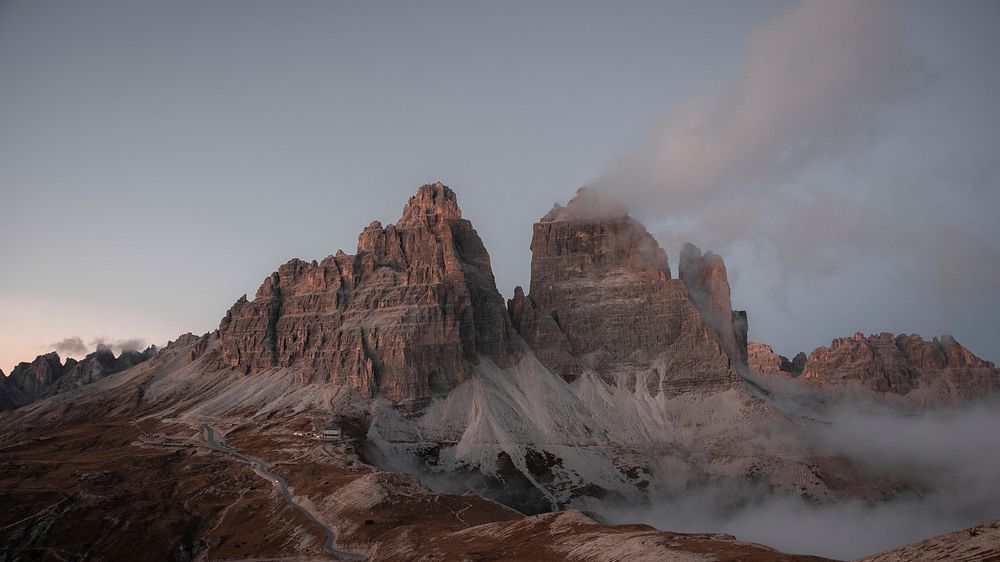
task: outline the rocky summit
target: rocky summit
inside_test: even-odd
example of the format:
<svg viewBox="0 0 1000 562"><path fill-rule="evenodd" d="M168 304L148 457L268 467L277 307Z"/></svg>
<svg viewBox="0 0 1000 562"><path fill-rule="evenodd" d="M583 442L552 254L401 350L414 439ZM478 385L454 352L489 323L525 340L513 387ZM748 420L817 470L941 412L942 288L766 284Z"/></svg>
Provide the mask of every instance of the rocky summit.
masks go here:
<svg viewBox="0 0 1000 562"><path fill-rule="evenodd" d="M113 374L124 371L155 356L157 349L152 346L143 351L131 350L124 350L116 357L111 349L103 345L98 345L96 350L80 360L69 358L64 363L57 352L52 352L37 356L32 362L22 362L15 367L9 376L0 381L0 409L17 407L46 397L91 383Z"/></svg>
<svg viewBox="0 0 1000 562"><path fill-rule="evenodd" d="M928 341L917 335L883 333L866 336L859 332L848 338L836 338L830 345L816 348L810 354L800 353L790 360L775 353L769 345L754 342L750 344L750 371L756 374L792 377L812 388L838 393L866 394L905 402L912 406L927 406L953 404L991 395L1000 388L1000 370L991 362L981 359L948 335Z"/></svg>
<svg viewBox="0 0 1000 562"><path fill-rule="evenodd" d="M570 382L585 370L594 370L607 380L648 387L651 392L675 394L695 389L708 390L728 388L739 383L739 365L747 353L739 347L733 328L729 290L721 259L694 257L687 264L693 269L688 281L672 278L666 253L640 223L630 217L624 208L606 203L589 190L581 189L565 208L558 205L533 227L530 294L518 287L508 305L515 329L547 367Z"/></svg>
<svg viewBox="0 0 1000 562"><path fill-rule="evenodd" d="M914 400L932 402L956 402L987 395L1000 388L1000 371L991 363L976 356L949 335L927 341L916 335L896 335L885 333L868 336L856 332L852 337L835 339L829 347L820 347L809 353L800 380L819 386L834 386L850 383L857 383L875 392L911 396Z"/></svg>
<svg viewBox="0 0 1000 562"><path fill-rule="evenodd" d="M496 288L488 253L471 223L462 217L454 191L439 183L423 185L407 204L398 223L383 226L375 220L360 235L355 256L339 252L319 262L289 261L264 281L252 302L243 297L228 311L219 328L221 364L251 373L273 368L294 367L307 379L350 386L368 397L383 396L397 402L417 403L453 388L465 380L481 355L504 367L518 354L502 298Z"/></svg>

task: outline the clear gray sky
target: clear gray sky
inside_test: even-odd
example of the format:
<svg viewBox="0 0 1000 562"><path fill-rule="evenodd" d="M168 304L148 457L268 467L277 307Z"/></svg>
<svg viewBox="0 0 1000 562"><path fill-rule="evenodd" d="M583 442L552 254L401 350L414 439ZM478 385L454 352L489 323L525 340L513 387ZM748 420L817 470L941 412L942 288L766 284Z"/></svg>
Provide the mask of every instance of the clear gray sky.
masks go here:
<svg viewBox="0 0 1000 562"><path fill-rule="evenodd" d="M727 258L736 306L750 313L751 337L790 355L857 331L952 333L975 353L1000 360L1000 39L1000 2L886 2L832 10L834 3L752 2L182 2L0 0L0 366L4 371L75 336L84 346L139 338L159 345L183 332L213 330L229 305L289 258L320 259L341 249L353 254L359 231L373 219L391 223L419 184L439 180L453 187L491 254L499 288L506 295L529 278L531 224L585 183L616 191L664 243L675 271L680 240L688 239Z"/></svg>

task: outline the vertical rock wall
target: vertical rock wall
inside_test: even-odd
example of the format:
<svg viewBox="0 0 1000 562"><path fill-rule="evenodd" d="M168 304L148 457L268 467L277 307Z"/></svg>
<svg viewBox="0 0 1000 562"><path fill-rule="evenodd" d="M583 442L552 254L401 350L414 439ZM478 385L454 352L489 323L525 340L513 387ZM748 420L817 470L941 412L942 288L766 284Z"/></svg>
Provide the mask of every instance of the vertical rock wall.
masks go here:
<svg viewBox="0 0 1000 562"><path fill-rule="evenodd" d="M252 302L243 297L230 310L220 324L221 363L251 372L280 367L298 367L302 377L352 386L368 396L380 394L398 402L419 401L449 390L466 379L482 354L504 367L518 355L511 341L512 331L502 298L496 288L487 250L469 221L463 219L454 192L440 183L422 186L406 206L398 223L384 227L376 220L360 234L356 256L341 252L318 263L292 260L266 279Z"/></svg>

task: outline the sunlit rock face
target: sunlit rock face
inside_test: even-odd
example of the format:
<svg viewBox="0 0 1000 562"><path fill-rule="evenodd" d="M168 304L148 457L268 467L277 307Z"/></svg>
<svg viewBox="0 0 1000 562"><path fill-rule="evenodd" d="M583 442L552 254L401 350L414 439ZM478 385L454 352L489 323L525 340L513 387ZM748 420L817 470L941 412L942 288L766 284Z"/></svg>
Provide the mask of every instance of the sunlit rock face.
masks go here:
<svg viewBox="0 0 1000 562"><path fill-rule="evenodd" d="M725 313L729 323L728 341L724 341L705 321L683 281L671 278L667 257L654 238L620 206L582 188L566 207L557 206L533 227L530 296L518 289L508 305L515 328L545 365L568 380L573 380L585 369L593 370L609 381L628 385L643 384L652 392L678 393L693 390L725 389L739 383L737 366L726 349L737 349L730 310ZM730 300L726 282L724 303Z"/></svg>
<svg viewBox="0 0 1000 562"><path fill-rule="evenodd" d="M783 357L776 353L771 346L763 343L755 342L749 342L748 347L748 365L751 373L757 375L791 375L781 369Z"/></svg>
<svg viewBox="0 0 1000 562"><path fill-rule="evenodd" d="M1000 389L1000 372L992 363L976 356L949 335L927 341L917 335L894 335L889 333L867 336L857 332L853 337L835 339L829 347L819 347L812 351L805 363L800 379L815 386L830 387L859 384L872 391L912 397L915 401L936 403L962 401L989 394Z"/></svg>
<svg viewBox="0 0 1000 562"><path fill-rule="evenodd" d="M221 363L253 372L271 368L296 366L303 377L351 386L369 397L379 394L397 402L420 401L455 387L468 377L480 354L505 367L518 355L511 342L512 330L501 295L497 292L488 253L470 221L463 219L453 190L439 183L422 186L406 205L398 224L383 226L376 220L360 234L356 256L340 252L317 263L291 260L266 279L251 302L242 297L219 324Z"/></svg>
<svg viewBox="0 0 1000 562"><path fill-rule="evenodd" d="M383 396L395 402L420 402L446 392L466 380L482 355L503 368L518 360L519 348L511 341L515 327L546 366L571 382L587 368L616 383L646 386L652 393L727 388L739 382L739 366L745 363L746 316L730 310L729 289L721 259L709 253L690 262L692 286L671 277L666 255L652 236L619 205L584 189L565 207L557 206L533 227L531 297L518 287L506 310L495 284L487 251L470 223L463 219L454 192L440 184L422 186L406 206L398 223L383 226L376 220L360 234L356 256L341 252L318 263L292 260L266 279L253 300L239 299L220 324L219 364L252 372L294 366L298 377L349 385L368 397Z"/></svg>
<svg viewBox="0 0 1000 562"><path fill-rule="evenodd" d="M748 365L750 373L757 375L774 375L788 377L798 377L803 371L807 358L805 353L800 352L791 360L784 356L777 354L770 345L757 342L748 342Z"/></svg>

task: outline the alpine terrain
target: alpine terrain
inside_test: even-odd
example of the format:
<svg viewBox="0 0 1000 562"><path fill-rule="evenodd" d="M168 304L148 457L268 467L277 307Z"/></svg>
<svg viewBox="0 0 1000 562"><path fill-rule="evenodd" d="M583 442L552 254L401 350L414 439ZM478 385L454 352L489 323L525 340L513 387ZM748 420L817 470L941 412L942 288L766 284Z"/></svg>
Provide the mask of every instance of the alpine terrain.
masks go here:
<svg viewBox="0 0 1000 562"><path fill-rule="evenodd" d="M857 505L862 510L937 497L951 489L921 465L881 461L835 439L845 405L872 412L915 419L974 409L1000 389L1000 371L946 335L929 341L914 335L854 335L788 360L766 344L749 341L754 319L734 308L726 266L720 256L687 243L673 263L656 239L618 203L586 187L542 217L532 228L530 284L505 300L498 289L485 243L461 211L454 190L436 182L419 188L394 224L372 223L360 233L355 254L339 251L319 261L290 260L264 279L254 298L239 297L210 334L183 334L163 347L115 354L105 347L77 362L52 352L19 365L0 383L0 560L610 560L733 561L823 560L806 547L789 554L743 535L689 522L683 530L656 523L650 514L713 493L705 508L721 520L777 498L811 511ZM962 503L938 532L946 534L883 552L866 560L1000 560L1000 510L980 496L981 504Z"/></svg>

